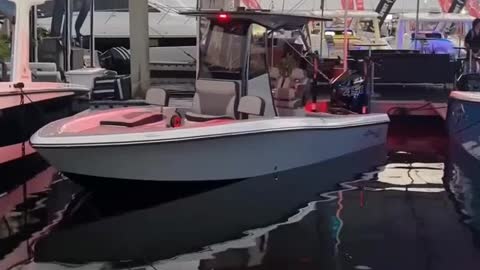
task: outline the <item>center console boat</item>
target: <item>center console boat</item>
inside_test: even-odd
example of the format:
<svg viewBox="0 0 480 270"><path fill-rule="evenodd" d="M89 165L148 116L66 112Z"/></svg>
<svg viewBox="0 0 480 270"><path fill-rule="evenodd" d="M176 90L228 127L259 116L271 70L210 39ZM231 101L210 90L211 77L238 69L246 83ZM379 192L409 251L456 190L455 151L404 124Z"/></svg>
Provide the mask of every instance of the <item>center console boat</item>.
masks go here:
<svg viewBox="0 0 480 270"><path fill-rule="evenodd" d="M103 182L112 183L129 182L195 183L225 180L237 180L300 168L337 158L353 153L359 153L385 147L389 119L386 114L359 114L339 115L309 111L292 105L301 81L290 77L280 77L280 82L276 88L271 87L268 62L268 56L276 42L269 42L267 38L271 32L303 29L311 20L323 20L319 17L299 16L260 11L239 10L230 12L209 10L185 12L181 14L199 17L200 21L196 87L192 108L186 112L179 112L176 108L168 107L168 96L161 89L152 89L147 94L146 101L150 106L118 108L83 113L51 123L34 134L30 141L36 150L55 167L72 179L82 183ZM283 111L296 110L290 114L279 113L279 106ZM300 67L293 73L306 73Z"/></svg>

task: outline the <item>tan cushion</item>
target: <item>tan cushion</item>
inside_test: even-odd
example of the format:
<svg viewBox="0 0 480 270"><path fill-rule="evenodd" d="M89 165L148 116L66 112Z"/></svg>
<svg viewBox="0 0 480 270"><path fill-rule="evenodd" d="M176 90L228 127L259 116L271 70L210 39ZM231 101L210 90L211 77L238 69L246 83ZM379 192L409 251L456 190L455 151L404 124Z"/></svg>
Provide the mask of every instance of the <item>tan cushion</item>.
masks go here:
<svg viewBox="0 0 480 270"><path fill-rule="evenodd" d="M147 104L162 106L168 106L169 98L167 93L164 89L158 88L153 88L147 91L145 100Z"/></svg>
<svg viewBox="0 0 480 270"><path fill-rule="evenodd" d="M290 76L293 80L302 80L306 78L304 70L299 68L294 68Z"/></svg>
<svg viewBox="0 0 480 270"><path fill-rule="evenodd" d="M255 96L245 96L240 99L238 110L239 112L251 115L263 116L264 115L265 107L265 102L262 98Z"/></svg>
<svg viewBox="0 0 480 270"><path fill-rule="evenodd" d="M296 93L295 89L289 88L280 88L275 91L274 98L278 100L292 100L296 99Z"/></svg>
<svg viewBox="0 0 480 270"><path fill-rule="evenodd" d="M235 112L238 106L239 96L239 88L238 83L225 81L205 80L197 80L196 85L196 92L194 97L192 109L194 113L206 115L218 116L227 115L235 116Z"/></svg>
<svg viewBox="0 0 480 270"><path fill-rule="evenodd" d="M273 68L270 68L270 72L269 73L271 78L273 79L277 79L281 77L281 75L279 69L275 67L271 67Z"/></svg>
<svg viewBox="0 0 480 270"><path fill-rule="evenodd" d="M191 112L188 112L185 114L185 118L190 121L197 122L203 122L215 120L228 119L235 119L227 115L211 115L199 114Z"/></svg>
<svg viewBox="0 0 480 270"><path fill-rule="evenodd" d="M302 103L303 102L299 99L294 99L296 100L275 100L275 105L280 108L284 108L295 109L301 107Z"/></svg>

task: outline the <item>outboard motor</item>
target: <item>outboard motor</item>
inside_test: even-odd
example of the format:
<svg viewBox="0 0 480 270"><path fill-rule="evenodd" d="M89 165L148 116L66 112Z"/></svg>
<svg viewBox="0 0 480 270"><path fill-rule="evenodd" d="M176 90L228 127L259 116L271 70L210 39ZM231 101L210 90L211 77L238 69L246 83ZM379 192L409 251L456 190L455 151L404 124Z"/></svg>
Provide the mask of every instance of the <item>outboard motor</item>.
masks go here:
<svg viewBox="0 0 480 270"><path fill-rule="evenodd" d="M101 54L100 58L101 66L106 69L116 71L120 75L126 75L130 74L130 57L131 59L130 51L123 47L115 47L108 50Z"/></svg>
<svg viewBox="0 0 480 270"><path fill-rule="evenodd" d="M468 73L470 74L465 74L461 75L459 79L457 80L456 87L458 91L463 91L480 92L480 74L476 73Z"/></svg>
<svg viewBox="0 0 480 270"><path fill-rule="evenodd" d="M331 98L331 108L342 109L352 112L362 114L367 113L368 97L366 91L367 83L363 76L356 74L349 74L337 80L333 85L332 93Z"/></svg>

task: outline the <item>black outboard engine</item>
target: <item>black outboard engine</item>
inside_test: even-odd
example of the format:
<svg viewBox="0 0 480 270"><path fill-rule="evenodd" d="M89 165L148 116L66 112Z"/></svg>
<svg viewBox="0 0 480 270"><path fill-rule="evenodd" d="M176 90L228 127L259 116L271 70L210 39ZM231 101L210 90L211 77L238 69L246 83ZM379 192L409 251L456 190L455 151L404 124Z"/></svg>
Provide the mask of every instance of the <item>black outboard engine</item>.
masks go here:
<svg viewBox="0 0 480 270"><path fill-rule="evenodd" d="M367 84L365 78L362 76L356 73L352 74L346 75L339 79L333 85L332 93L331 98L331 109L341 109L352 112L356 113L363 114L367 113L368 100L367 91L366 93Z"/></svg>
<svg viewBox="0 0 480 270"><path fill-rule="evenodd" d="M476 73L467 73L469 74L465 74L461 75L459 79L457 80L456 87L458 91L463 91L480 92L480 74Z"/></svg>
<svg viewBox="0 0 480 270"><path fill-rule="evenodd" d="M130 74L130 57L131 59L130 51L123 47L115 47L108 50L101 54L100 58L101 66L106 69L116 71L120 75L126 75Z"/></svg>

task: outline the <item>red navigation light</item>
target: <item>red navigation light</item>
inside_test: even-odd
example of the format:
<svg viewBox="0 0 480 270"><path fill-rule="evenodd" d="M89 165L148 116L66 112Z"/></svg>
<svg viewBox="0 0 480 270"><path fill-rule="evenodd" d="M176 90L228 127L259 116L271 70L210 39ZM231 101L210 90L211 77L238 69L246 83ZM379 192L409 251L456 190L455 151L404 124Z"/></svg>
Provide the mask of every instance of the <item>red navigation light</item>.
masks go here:
<svg viewBox="0 0 480 270"><path fill-rule="evenodd" d="M230 17L229 14L225 13L219 13L217 16L217 20L221 23L228 23L230 21Z"/></svg>

